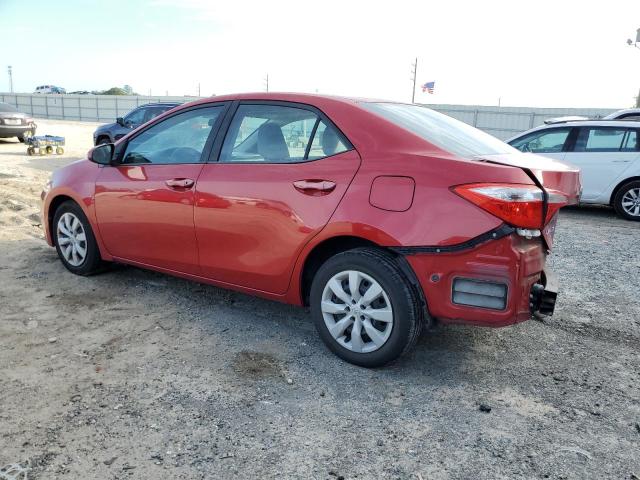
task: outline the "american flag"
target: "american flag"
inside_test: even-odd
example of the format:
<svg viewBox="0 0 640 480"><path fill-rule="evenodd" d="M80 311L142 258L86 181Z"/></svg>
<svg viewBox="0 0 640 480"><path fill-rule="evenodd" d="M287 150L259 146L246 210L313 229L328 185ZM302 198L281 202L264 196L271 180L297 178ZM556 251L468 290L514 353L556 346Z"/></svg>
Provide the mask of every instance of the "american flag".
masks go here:
<svg viewBox="0 0 640 480"><path fill-rule="evenodd" d="M426 92L427 92L430 94L434 94L435 84L435 83L433 80L432 82L428 82L421 86L423 93Z"/></svg>

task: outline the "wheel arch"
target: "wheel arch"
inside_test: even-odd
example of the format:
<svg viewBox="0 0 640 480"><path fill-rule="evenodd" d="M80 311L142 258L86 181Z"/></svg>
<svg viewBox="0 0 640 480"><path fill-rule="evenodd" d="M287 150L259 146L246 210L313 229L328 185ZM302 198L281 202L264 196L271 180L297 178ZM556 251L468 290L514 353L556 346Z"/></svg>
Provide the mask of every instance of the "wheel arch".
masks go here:
<svg viewBox="0 0 640 480"><path fill-rule="evenodd" d="M371 240L359 236L342 234L330 237L323 240L314 246L305 257L300 273L299 292L300 303L305 306L309 306L309 299L312 281L315 275L323 263L331 257L339 253L362 247L367 247L376 248L384 251L395 258L401 270L415 289L424 307L426 308L426 300L418 279L410 265L403 256L396 253L390 249L380 245Z"/></svg>
<svg viewBox="0 0 640 480"><path fill-rule="evenodd" d="M640 181L640 176L633 176L625 179L619 182L613 190L611 195L610 198L609 205L613 205L615 200L615 198L619 190L626 184L630 182L636 181Z"/></svg>
<svg viewBox="0 0 640 480"><path fill-rule="evenodd" d="M96 145L99 145L101 140L106 138L109 142L109 143L113 143L113 141L110 135L105 133L106 134L100 134L96 139Z"/></svg>
<svg viewBox="0 0 640 480"><path fill-rule="evenodd" d="M89 204L85 201L76 197L73 191L69 191L69 189L62 189L45 202L43 214L43 222L46 222L45 235L50 246L54 246L54 227L53 222L56 210L65 202L70 201L76 204L82 210L88 221L97 243L100 254L103 260L108 261L113 259L103 243L98 226L93 210Z"/></svg>
<svg viewBox="0 0 640 480"><path fill-rule="evenodd" d="M47 216L46 221L53 240L53 234L54 230L53 225L53 220L55 216L55 213L60 206L64 203L68 201L72 201L80 206L77 201L73 198L65 194L61 194L56 196L50 201L47 212Z"/></svg>

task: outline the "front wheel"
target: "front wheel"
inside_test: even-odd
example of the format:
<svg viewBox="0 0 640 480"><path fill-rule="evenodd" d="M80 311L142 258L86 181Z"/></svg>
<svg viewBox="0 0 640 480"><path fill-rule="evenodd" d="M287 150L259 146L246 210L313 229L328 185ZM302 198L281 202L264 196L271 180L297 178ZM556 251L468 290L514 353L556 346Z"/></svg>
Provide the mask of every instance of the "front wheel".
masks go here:
<svg viewBox="0 0 640 480"><path fill-rule="evenodd" d="M617 213L624 218L629 220L640 221L640 181L631 181L621 187L618 191L614 199L614 207Z"/></svg>
<svg viewBox="0 0 640 480"><path fill-rule="evenodd" d="M75 202L67 201L60 205L54 214L52 234L58 255L64 266L73 273L79 275L90 275L99 271L102 265L100 254L91 226L83 211Z"/></svg>
<svg viewBox="0 0 640 480"><path fill-rule="evenodd" d="M384 251L372 248L359 248L335 255L323 264L315 276L312 284L310 297L312 314L317 331L328 348L341 358L351 363L370 368L382 366L396 359L410 349L419 337L424 321L424 311L416 291L401 270L393 257Z"/></svg>

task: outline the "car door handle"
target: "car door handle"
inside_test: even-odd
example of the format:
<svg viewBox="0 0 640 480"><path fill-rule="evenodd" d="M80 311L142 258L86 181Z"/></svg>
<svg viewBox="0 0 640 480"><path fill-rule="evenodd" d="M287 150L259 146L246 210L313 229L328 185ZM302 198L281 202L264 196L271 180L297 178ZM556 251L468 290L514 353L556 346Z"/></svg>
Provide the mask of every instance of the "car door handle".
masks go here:
<svg viewBox="0 0 640 480"><path fill-rule="evenodd" d="M613 160L612 163L626 163L630 162L630 160Z"/></svg>
<svg viewBox="0 0 640 480"><path fill-rule="evenodd" d="M293 182L294 187L300 192L307 194L316 196L321 195L325 195L333 191L336 187L336 183L332 181L324 180L301 180Z"/></svg>
<svg viewBox="0 0 640 480"><path fill-rule="evenodd" d="M175 179L166 180L165 183L169 188L176 189L190 189L195 184L194 180L186 178L173 178Z"/></svg>

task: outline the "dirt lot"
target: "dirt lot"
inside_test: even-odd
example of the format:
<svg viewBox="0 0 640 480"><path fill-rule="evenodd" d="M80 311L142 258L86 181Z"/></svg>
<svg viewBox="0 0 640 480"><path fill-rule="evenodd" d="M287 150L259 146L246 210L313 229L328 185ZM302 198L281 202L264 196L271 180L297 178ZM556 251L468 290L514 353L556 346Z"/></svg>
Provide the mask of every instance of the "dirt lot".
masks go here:
<svg viewBox="0 0 640 480"><path fill-rule="evenodd" d="M640 287L639 224L621 221L608 209L572 209L562 213L551 263L561 279L562 290L555 317L497 330L446 326L424 336L413 353L390 367L372 371L348 365L328 352L316 336L307 311L124 266L88 279L68 274L44 240L38 224L39 194L49 170L82 155L90 147L93 124L40 121L40 132L66 135L69 144L66 158L30 158L15 140L0 140L0 465L18 463L30 468L28 479L310 478L489 479L526 478L577 479L636 479L640 477Z"/></svg>

